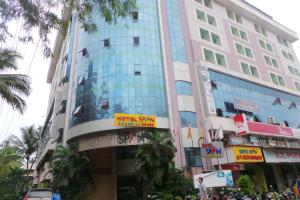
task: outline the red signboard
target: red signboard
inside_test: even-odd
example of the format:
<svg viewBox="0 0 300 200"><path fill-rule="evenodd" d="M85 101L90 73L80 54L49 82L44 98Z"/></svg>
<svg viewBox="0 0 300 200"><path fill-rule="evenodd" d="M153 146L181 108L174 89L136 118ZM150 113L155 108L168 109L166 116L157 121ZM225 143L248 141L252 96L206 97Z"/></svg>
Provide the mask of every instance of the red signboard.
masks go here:
<svg viewBox="0 0 300 200"><path fill-rule="evenodd" d="M292 129L288 127L284 127L276 125L260 123L256 122L249 122L248 120L247 125L248 125L249 133L253 133L263 135L277 136L281 136L292 137L293 135L293 131Z"/></svg>
<svg viewBox="0 0 300 200"><path fill-rule="evenodd" d="M276 136L281 137L279 136L288 137L292 137L294 136L294 132L292 128L286 127L270 124L266 124L264 123L247 121L244 114L239 114L234 117L234 121L236 128L236 133L238 136L247 134L251 133L252 134L264 135L271 136Z"/></svg>
<svg viewBox="0 0 300 200"><path fill-rule="evenodd" d="M232 171L236 170L240 170L239 164L222 164L221 166L222 170L232 170Z"/></svg>

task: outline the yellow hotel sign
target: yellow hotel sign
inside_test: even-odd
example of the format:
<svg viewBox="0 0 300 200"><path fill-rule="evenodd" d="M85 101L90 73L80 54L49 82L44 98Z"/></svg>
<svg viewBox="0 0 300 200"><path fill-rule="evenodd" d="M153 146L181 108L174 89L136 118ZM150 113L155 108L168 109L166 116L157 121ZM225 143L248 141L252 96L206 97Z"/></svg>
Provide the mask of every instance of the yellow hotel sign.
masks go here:
<svg viewBox="0 0 300 200"><path fill-rule="evenodd" d="M114 116L114 126L134 127L150 127L155 128L157 125L156 117L155 116L145 115L133 114L115 113Z"/></svg>
<svg viewBox="0 0 300 200"><path fill-rule="evenodd" d="M234 146L233 149L234 155L236 162L241 163L247 163L260 162L264 162L264 161L262 153L261 148L257 147L250 147Z"/></svg>

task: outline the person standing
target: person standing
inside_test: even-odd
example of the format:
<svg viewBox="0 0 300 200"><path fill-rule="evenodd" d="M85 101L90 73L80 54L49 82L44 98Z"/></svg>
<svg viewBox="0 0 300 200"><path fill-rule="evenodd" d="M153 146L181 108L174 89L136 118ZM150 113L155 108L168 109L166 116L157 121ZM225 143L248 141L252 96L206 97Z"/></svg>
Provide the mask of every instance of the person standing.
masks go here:
<svg viewBox="0 0 300 200"><path fill-rule="evenodd" d="M58 190L56 189L55 189L53 194L51 200L61 200L61 197Z"/></svg>
<svg viewBox="0 0 300 200"><path fill-rule="evenodd" d="M198 199L201 200L208 200L207 188L206 187L203 183L203 178L201 177L199 177L199 186Z"/></svg>

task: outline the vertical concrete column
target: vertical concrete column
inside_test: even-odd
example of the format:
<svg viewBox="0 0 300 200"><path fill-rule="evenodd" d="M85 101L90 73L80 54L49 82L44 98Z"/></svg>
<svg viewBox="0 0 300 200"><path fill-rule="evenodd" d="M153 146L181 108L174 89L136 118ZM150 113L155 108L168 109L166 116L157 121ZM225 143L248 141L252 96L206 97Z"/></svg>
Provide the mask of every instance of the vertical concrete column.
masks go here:
<svg viewBox="0 0 300 200"><path fill-rule="evenodd" d="M281 193L282 192L285 190L284 181L281 169L280 170L280 166L273 164L272 167L273 172L275 176L276 183L278 187L278 189Z"/></svg>

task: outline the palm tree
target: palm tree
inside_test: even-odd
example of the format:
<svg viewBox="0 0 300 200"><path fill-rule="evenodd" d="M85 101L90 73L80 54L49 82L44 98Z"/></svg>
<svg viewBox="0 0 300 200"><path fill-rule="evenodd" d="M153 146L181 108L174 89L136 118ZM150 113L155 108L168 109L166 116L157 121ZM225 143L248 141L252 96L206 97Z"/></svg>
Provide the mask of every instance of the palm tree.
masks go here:
<svg viewBox="0 0 300 200"><path fill-rule="evenodd" d="M147 143L140 145L137 152L135 157L136 159L136 166L137 172L139 179L143 182L144 192L144 197L153 192L155 188L161 186L167 181L168 177L168 172L174 165L173 159L175 155L176 149L173 143L173 139L171 133L163 133L155 131L153 132L146 132L144 135L147 141Z"/></svg>
<svg viewBox="0 0 300 200"><path fill-rule="evenodd" d="M7 141L10 145L16 149L18 153L22 156L26 163L26 175L28 182L26 186L26 190L27 190L29 183L29 175L37 158L37 154L40 138L40 128L36 129L34 125L32 125L28 127L24 127L20 129L21 133L21 139L18 137L14 135L10 136Z"/></svg>
<svg viewBox="0 0 300 200"><path fill-rule="evenodd" d="M51 159L50 165L52 176L53 174L52 185L56 188L60 188L60 191L64 199L80 200L81 191L83 191L86 187L88 185L94 181L93 174L94 176L93 170L93 166L89 158L83 154L79 153L78 149L76 144L71 144L68 146L57 145Z"/></svg>
<svg viewBox="0 0 300 200"><path fill-rule="evenodd" d="M21 114L23 113L26 106L25 102L20 95L23 95L28 96L30 92L30 82L28 76L21 74L14 74L4 73L5 71L10 70L17 70L16 61L19 58L21 58L21 56L13 50L7 49L0 49L0 98L1 98L7 102L8 104L12 106L12 108L18 110Z"/></svg>

